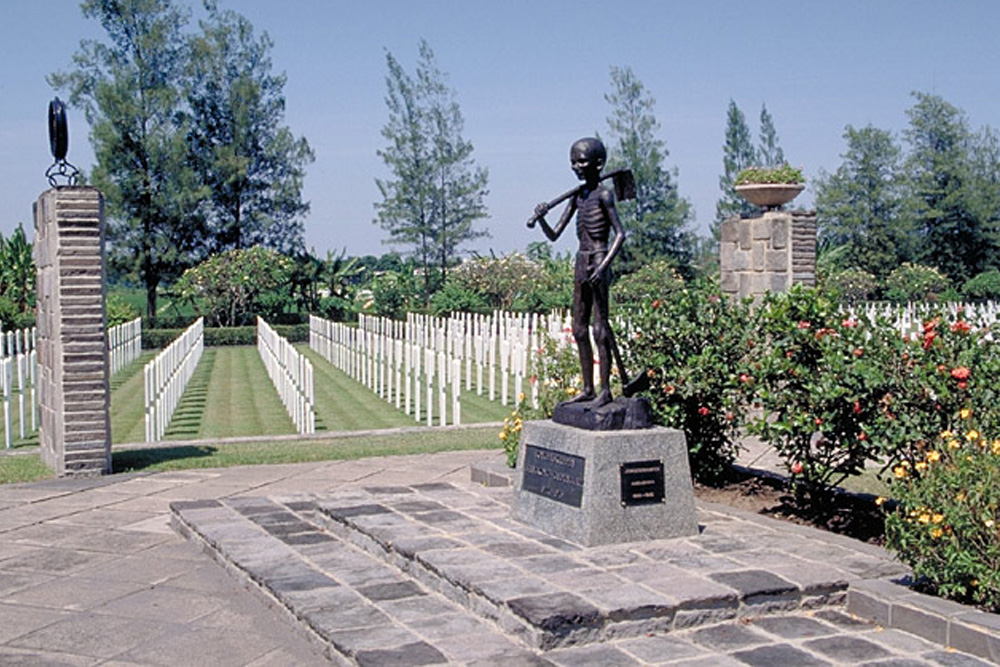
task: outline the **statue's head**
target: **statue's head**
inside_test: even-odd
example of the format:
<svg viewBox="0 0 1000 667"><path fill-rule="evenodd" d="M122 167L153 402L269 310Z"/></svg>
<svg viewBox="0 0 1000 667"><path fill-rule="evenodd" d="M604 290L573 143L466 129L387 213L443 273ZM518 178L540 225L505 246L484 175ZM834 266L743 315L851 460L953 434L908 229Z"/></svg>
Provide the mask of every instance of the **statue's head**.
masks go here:
<svg viewBox="0 0 1000 667"><path fill-rule="evenodd" d="M570 154L571 167L579 179L584 180L588 173L598 175L606 162L607 154L604 144L597 138L590 137L580 139L573 143Z"/></svg>

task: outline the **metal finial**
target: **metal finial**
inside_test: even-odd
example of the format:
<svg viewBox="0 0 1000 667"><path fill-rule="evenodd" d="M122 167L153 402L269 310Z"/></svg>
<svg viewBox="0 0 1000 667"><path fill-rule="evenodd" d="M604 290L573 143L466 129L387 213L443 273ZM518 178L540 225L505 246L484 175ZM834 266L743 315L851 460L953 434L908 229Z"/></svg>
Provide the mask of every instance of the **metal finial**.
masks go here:
<svg viewBox="0 0 1000 667"><path fill-rule="evenodd" d="M76 186L79 170L65 159L68 149L68 126L65 105L57 96L49 103L48 114L48 121L50 145L51 152L55 161L47 170L45 174L51 186L55 188L58 184L57 178L61 177L66 179L66 185Z"/></svg>

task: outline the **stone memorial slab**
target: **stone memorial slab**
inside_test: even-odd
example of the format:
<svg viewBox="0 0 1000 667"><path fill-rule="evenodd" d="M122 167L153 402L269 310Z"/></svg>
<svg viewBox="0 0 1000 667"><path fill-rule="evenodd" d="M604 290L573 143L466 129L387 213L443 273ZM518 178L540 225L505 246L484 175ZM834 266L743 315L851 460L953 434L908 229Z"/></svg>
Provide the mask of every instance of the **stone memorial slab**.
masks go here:
<svg viewBox="0 0 1000 667"><path fill-rule="evenodd" d="M590 431L548 421L525 422L522 432L512 511L513 518L552 535L586 546L688 536L698 532L686 444L683 432L659 427L638 430Z"/></svg>

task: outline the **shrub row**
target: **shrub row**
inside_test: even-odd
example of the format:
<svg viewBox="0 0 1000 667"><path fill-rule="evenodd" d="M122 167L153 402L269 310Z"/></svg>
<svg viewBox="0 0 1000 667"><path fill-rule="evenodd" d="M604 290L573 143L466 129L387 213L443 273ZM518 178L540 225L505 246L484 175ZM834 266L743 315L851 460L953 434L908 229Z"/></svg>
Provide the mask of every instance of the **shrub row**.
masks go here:
<svg viewBox="0 0 1000 667"><path fill-rule="evenodd" d="M205 327L205 346L227 346L254 345L256 341L256 329L252 326L241 327ZM160 329L143 329L143 349L160 349L165 347L185 330L182 328L164 328ZM283 337L292 342L307 342L309 337L309 324L295 324L293 325L274 325L274 329Z"/></svg>

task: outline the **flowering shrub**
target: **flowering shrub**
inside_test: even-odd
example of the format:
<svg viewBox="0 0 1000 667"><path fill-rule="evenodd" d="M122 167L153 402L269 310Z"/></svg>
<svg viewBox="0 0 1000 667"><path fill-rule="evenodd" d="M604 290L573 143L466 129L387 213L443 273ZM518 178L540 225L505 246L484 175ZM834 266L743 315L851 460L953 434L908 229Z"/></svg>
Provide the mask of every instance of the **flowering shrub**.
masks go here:
<svg viewBox="0 0 1000 667"><path fill-rule="evenodd" d="M661 298L644 301L625 314L630 326L627 336L621 336L620 346L627 351L631 367L637 371L645 368L650 380L649 395L658 423L683 430L687 440L692 474L701 482L712 483L725 476L738 453L735 437L745 415L742 387L752 380L743 365L748 349L747 338L752 325L752 315L747 303L726 302L714 284L701 283L674 290Z"/></svg>
<svg viewBox="0 0 1000 667"><path fill-rule="evenodd" d="M876 277L869 272L856 268L849 268L835 273L827 278L823 284L824 288L840 296L843 301L854 303L872 298L878 292L878 285Z"/></svg>
<svg viewBox="0 0 1000 667"><path fill-rule="evenodd" d="M947 277L936 268L905 262L891 272L885 281L885 295L889 300L898 302L932 300L936 300L937 296L947 289L950 283Z"/></svg>
<svg viewBox="0 0 1000 667"><path fill-rule="evenodd" d="M771 444L784 459L799 491L835 486L848 476L860 473L866 464L884 457L887 443L880 435L881 420L891 408L891 391L880 362L884 355L884 339L878 327L843 314L838 304L816 290L797 285L787 293L768 296L758 309L759 320L751 354L752 398L763 412L752 420L747 429Z"/></svg>
<svg viewBox="0 0 1000 667"><path fill-rule="evenodd" d="M519 445L520 435L523 425L524 417L522 413L523 397L523 393L518 402L516 407L509 416L504 419L502 428L498 435L499 438L503 444L507 460L507 465L512 468L516 466Z"/></svg>
<svg viewBox="0 0 1000 667"><path fill-rule="evenodd" d="M923 453L926 442L948 427L952 416L975 402L983 427L1000 429L999 395L990 379L1000 372L1000 349L989 341L996 333L988 329L977 329L963 319L962 314L939 314L924 322L918 336L901 335L894 324L883 320L870 321L843 315L837 304L815 290L796 286L787 293L768 297L759 308L761 338L752 353L755 382L753 399L763 407L763 415L750 424L750 430L775 446L798 482L812 488L835 486L847 476L859 474L866 465L878 464L886 469L906 460L913 464Z"/></svg>
<svg viewBox="0 0 1000 667"><path fill-rule="evenodd" d="M538 404L537 408L526 405L524 394L519 395L517 406L510 416L504 420L504 425L499 434L507 455L507 462L510 467L515 467L519 445L521 428L525 419L546 419L551 417L557 404L578 394L582 389L578 352L570 330L565 330L559 338L546 336L541 348L533 355L532 383L539 383L537 392Z"/></svg>
<svg viewBox="0 0 1000 667"><path fill-rule="evenodd" d="M920 459L912 463L904 461L894 468L893 495L900 505L886 519L887 544L912 568L919 581L934 593L965 603L977 604L992 612L1000 612L1000 439L990 441L968 420L961 420L972 416L972 409L965 409L958 414L964 428L958 432L944 431L934 443L929 445Z"/></svg>

